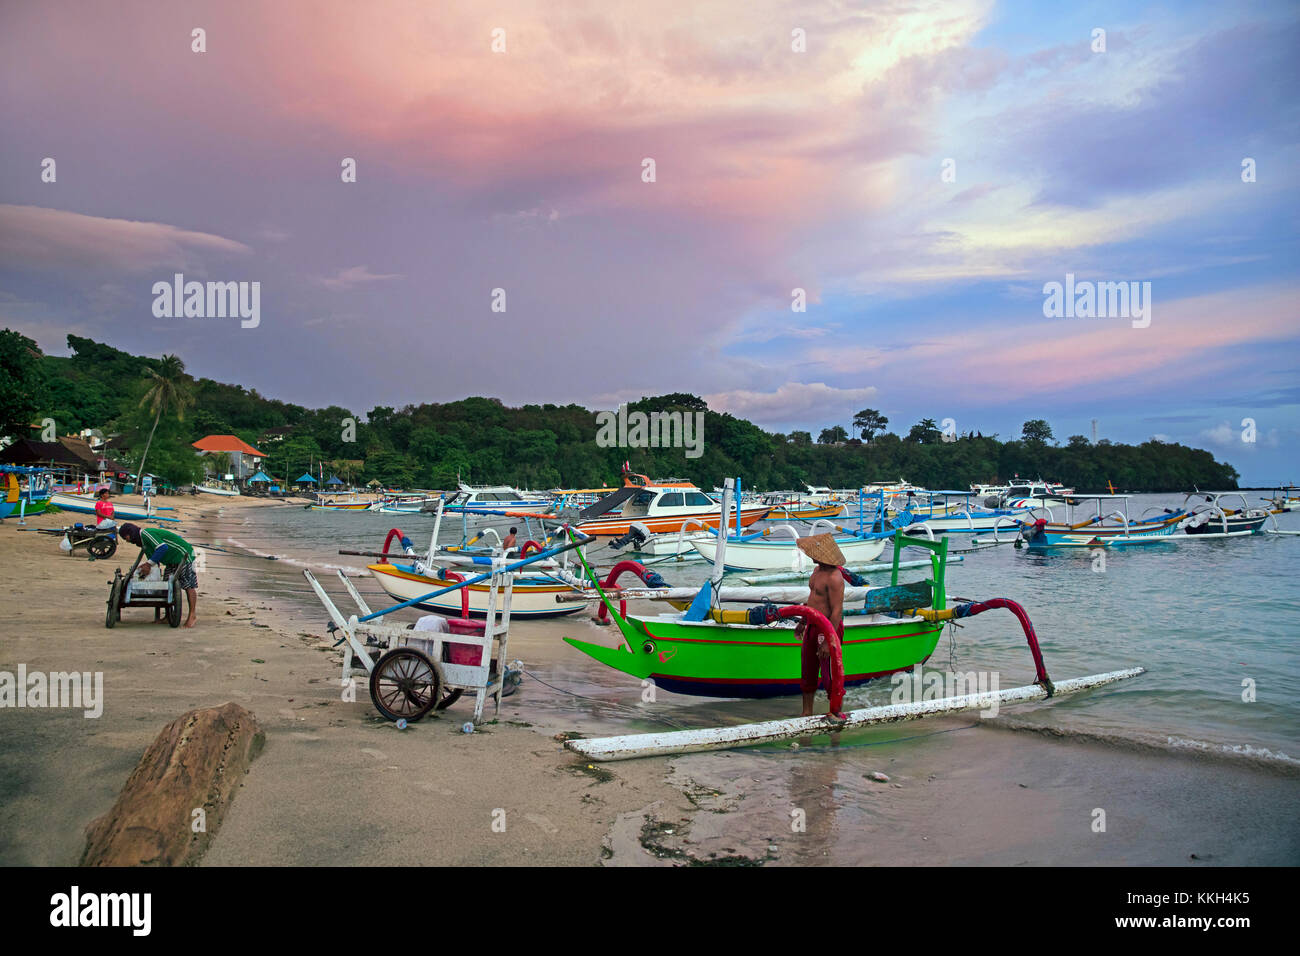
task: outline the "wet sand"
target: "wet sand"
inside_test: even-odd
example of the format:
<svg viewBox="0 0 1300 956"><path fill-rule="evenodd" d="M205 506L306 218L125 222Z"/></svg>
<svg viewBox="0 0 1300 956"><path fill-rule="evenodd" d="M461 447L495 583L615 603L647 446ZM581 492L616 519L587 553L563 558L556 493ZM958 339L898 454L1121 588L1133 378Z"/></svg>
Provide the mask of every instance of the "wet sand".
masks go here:
<svg viewBox="0 0 1300 956"><path fill-rule="evenodd" d="M203 864L415 864L679 865L692 862L732 864L1086 864L1103 865L1294 864L1300 860L1300 779L1288 770L1218 756L1155 752L1033 731L1032 712L985 725L958 718L901 725L779 747L589 766L562 749L557 733L597 734L651 728L657 717L700 726L782 714L784 702L701 702L665 694L660 708L642 705L638 683L584 660L558 637L604 634L581 617L513 625L508 657L522 659L530 674L494 722L467 736L459 731L473 708L467 700L404 731L377 717L362 684L354 704L341 700L338 663L314 597L289 592L295 569L260 570L254 560L212 551L200 583L199 626L191 631L152 624L152 612L128 609L112 631L103 625L108 578L133 560L126 547L107 562L68 557L36 529L81 520L66 514L0 524L0 561L12 570L0 669L103 671L106 701L102 717L85 720L80 710L0 709L0 864L73 864L80 856L86 825L109 808L141 754L164 724L188 709L236 701L258 715L268 737ZM248 508L292 508L276 501L174 498L191 541L214 542L223 523ZM1093 832L1098 807L1106 812L1106 832ZM872 770L889 775L888 783L866 778ZM259 589L258 575L276 580Z"/></svg>

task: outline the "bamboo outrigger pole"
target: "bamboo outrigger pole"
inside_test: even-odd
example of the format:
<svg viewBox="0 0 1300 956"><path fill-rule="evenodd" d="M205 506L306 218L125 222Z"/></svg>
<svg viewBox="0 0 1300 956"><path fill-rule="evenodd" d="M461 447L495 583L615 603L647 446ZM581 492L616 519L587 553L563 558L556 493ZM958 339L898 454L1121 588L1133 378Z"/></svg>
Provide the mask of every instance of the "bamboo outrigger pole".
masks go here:
<svg viewBox="0 0 1300 956"><path fill-rule="evenodd" d="M601 762L742 747L846 728L896 722L989 707L995 704L1042 700L1049 696L1047 688L1036 683L1005 690L884 706L849 711L845 722L830 722L826 715L783 719L718 728L705 728L679 731L569 740L563 746L589 759ZM1145 674L1145 668L1136 667L1055 683L1053 697L1073 693Z"/></svg>

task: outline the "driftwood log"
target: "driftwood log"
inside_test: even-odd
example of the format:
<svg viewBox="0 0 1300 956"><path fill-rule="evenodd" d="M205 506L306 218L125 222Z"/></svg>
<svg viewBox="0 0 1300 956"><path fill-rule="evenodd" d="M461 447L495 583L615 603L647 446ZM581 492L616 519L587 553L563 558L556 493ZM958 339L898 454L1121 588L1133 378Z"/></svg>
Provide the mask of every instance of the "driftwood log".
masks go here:
<svg viewBox="0 0 1300 956"><path fill-rule="evenodd" d="M87 842L80 864L84 866L177 866L195 863L207 848L251 763L263 747L265 736L253 713L232 702L220 707L192 710L169 723L147 749L110 811L87 827Z"/></svg>

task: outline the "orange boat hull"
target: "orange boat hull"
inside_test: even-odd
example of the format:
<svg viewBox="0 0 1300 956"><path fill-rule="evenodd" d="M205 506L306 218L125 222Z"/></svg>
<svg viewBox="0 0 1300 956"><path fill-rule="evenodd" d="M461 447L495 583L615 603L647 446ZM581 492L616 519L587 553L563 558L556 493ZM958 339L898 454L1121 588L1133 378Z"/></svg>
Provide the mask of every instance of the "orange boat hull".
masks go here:
<svg viewBox="0 0 1300 956"><path fill-rule="evenodd" d="M676 533L688 522L693 530L702 526L716 530L722 518L717 511L695 515L680 515L659 517L627 518L617 516L605 519L595 519L579 524L577 530L585 534L596 536L620 536L628 533L632 524L644 525L652 533ZM742 527L747 527L767 516L771 507L741 509L740 522ZM727 521L730 526L734 521L734 516Z"/></svg>

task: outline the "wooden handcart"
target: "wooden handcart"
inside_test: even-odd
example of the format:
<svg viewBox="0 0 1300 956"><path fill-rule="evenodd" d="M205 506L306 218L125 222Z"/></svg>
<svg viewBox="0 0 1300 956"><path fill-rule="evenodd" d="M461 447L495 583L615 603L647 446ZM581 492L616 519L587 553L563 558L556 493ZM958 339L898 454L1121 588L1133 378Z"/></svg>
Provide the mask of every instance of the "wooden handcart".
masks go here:
<svg viewBox="0 0 1300 956"><path fill-rule="evenodd" d="M121 619L121 609L129 607L145 607L154 609L154 620L159 621L165 613L168 624L173 628L179 627L182 620L182 594L174 568L154 567L161 572L161 577L140 578L135 575L143 556L141 552L125 575L117 568L111 581L105 621L106 628L113 628Z"/></svg>

